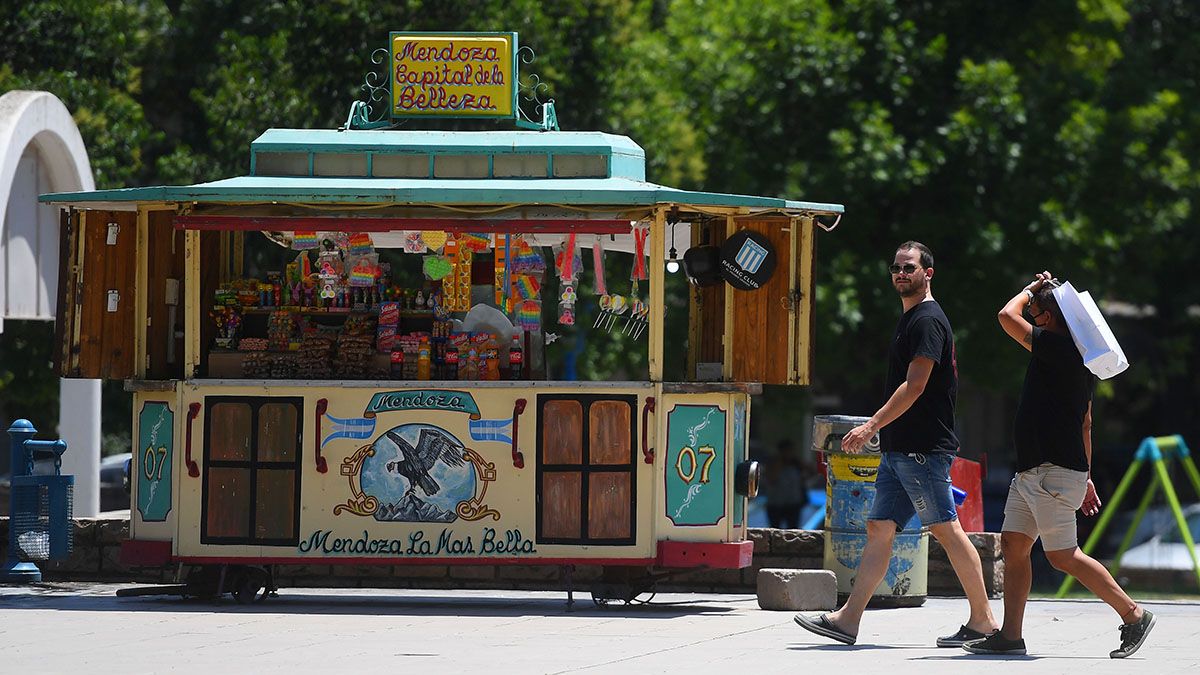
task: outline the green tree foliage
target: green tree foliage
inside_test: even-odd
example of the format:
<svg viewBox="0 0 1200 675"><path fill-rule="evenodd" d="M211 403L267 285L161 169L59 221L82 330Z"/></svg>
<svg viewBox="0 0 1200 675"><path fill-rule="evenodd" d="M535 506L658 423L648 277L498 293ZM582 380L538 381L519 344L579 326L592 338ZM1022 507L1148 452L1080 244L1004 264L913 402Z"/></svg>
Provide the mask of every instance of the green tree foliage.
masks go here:
<svg viewBox="0 0 1200 675"><path fill-rule="evenodd" d="M894 244L911 237L928 243L937 255L936 294L957 327L962 374L983 388L1016 392L1025 356L996 329L994 313L1036 270L1051 269L1097 296L1155 309L1149 318L1112 320L1136 367L1102 392L1117 436L1126 442L1145 434L1197 429L1187 408L1199 393L1197 341L1200 284L1179 269L1199 256L1193 214L1200 174L1197 170L1200 9L1183 0L1022 0L983 3L964 0L765 0L726 2L695 0L479 0L469 3L266 0L27 1L0 10L0 88L44 88L59 95L77 117L101 187L208 180L245 173L249 142L269 126L333 128L342 122L388 30L514 30L539 56L521 71L540 75L546 98L556 98L563 127L628 133L648 150L650 180L683 187L842 202L848 207L844 225L819 239L817 390L842 394L849 413L870 410L879 400L884 341L899 308L884 269ZM623 341L595 339L581 352L579 366L589 373L645 365L622 359Z"/></svg>

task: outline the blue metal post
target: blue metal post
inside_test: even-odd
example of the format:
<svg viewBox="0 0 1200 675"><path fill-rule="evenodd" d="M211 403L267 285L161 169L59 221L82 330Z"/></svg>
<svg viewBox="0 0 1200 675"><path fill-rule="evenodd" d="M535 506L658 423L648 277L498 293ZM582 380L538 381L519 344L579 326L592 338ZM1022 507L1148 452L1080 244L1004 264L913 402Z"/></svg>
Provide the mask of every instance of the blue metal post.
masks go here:
<svg viewBox="0 0 1200 675"><path fill-rule="evenodd" d="M10 488L9 521L9 537L7 559L0 571L0 583L38 583L43 578L40 570L33 562L23 562L18 559L17 552L16 529L13 525L12 519L15 512L15 490ZM27 419L17 419L8 430L10 436L11 478L15 480L18 476L28 476L32 474L33 466L33 458L26 448L25 441L31 439L37 431Z"/></svg>

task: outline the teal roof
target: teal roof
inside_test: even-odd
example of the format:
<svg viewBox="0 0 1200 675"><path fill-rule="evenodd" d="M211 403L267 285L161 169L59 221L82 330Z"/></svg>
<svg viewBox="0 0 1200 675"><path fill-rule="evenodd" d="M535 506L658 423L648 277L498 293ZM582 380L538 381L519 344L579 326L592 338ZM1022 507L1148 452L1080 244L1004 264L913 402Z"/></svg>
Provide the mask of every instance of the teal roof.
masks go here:
<svg viewBox="0 0 1200 675"><path fill-rule="evenodd" d="M548 205L633 207L669 204L750 208L760 210L843 212L842 205L731 194L685 191L644 181L644 150L627 137L596 132L540 132L518 131L466 132L430 131L354 131L270 129L252 143L252 175L187 186L161 186L41 195L40 201L85 207L113 208L127 202L185 202L223 204L304 203L417 206L455 205L486 206ZM468 156L478 174L468 177L439 177L438 162L460 161ZM382 177L384 162L407 161L404 177ZM496 168L501 161L517 162L522 177L508 177ZM576 171L579 177L560 177L559 168ZM337 175L321 175L322 171L333 171ZM505 159L515 155L526 159Z"/></svg>
<svg viewBox="0 0 1200 675"><path fill-rule="evenodd" d="M251 144L251 152L311 151L328 152L410 152L451 154L504 152L515 153L596 154L622 154L644 157L644 150L630 138L601 132L556 131L552 132L528 131L439 131L353 130L269 129Z"/></svg>
<svg viewBox="0 0 1200 675"><path fill-rule="evenodd" d="M685 205L739 207L843 213L843 205L719 193L687 191L624 178L531 180L527 179L385 179L247 176L188 186L164 186L47 194L41 196L40 201L67 204L91 202L319 203L420 205L543 205L648 206L671 203Z"/></svg>

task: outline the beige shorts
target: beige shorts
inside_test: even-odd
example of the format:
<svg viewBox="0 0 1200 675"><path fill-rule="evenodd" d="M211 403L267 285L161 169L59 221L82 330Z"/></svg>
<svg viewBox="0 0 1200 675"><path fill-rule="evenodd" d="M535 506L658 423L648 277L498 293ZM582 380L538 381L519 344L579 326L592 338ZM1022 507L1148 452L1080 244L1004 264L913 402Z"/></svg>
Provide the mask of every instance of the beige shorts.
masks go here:
<svg viewBox="0 0 1200 675"><path fill-rule="evenodd" d="M1078 546L1076 522L1076 512L1081 506L1085 496L1088 476L1087 472L1073 470L1047 463L1016 474L1011 484L1004 512L1003 531L1012 531L1024 534L1036 540L1040 535L1044 551L1054 551L1070 549Z"/></svg>

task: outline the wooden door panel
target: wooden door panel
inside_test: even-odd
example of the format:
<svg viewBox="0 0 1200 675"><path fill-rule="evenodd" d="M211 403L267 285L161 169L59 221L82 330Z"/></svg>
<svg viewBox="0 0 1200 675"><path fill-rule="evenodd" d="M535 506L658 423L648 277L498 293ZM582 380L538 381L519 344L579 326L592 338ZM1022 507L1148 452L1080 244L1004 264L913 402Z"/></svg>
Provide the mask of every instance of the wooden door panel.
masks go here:
<svg viewBox="0 0 1200 675"><path fill-rule="evenodd" d="M57 290L54 361L55 370L61 377L69 377L71 372L75 367L74 330L77 313L76 301L78 289L72 269L77 263L77 254L80 232L80 212L73 210L62 210L60 220L59 280Z"/></svg>
<svg viewBox="0 0 1200 675"><path fill-rule="evenodd" d="M582 518L581 507L582 489L581 472L555 472L544 474L543 478L541 507L542 521L541 539L578 539L582 533Z"/></svg>
<svg viewBox="0 0 1200 675"><path fill-rule="evenodd" d="M795 252L796 268L795 291L793 295L795 323L793 347L794 353L794 363L792 384L807 385L811 383L815 328L814 313L815 309L816 231L815 221L810 218L801 218L796 221Z"/></svg>
<svg viewBox="0 0 1200 675"><path fill-rule="evenodd" d="M153 211L148 213L147 246L147 305L148 323L146 333L148 361L146 371L146 379L181 379L183 375L184 346L182 338L175 338L176 330L183 327L185 290L183 285L185 256L185 232L174 229L174 211ZM172 306L168 304L167 288L169 278L178 282L177 304L172 313ZM173 343L173 351L167 347Z"/></svg>
<svg viewBox="0 0 1200 675"><path fill-rule="evenodd" d="M543 431L543 463L548 464L578 464L582 462L583 433L583 408L579 401L569 400L547 401L541 420Z"/></svg>
<svg viewBox="0 0 1200 675"><path fill-rule="evenodd" d="M207 479L208 489L206 497L207 535L211 538L234 538L241 539L249 536L249 510L251 505L250 482L250 470L241 468L211 468Z"/></svg>
<svg viewBox="0 0 1200 675"><path fill-rule="evenodd" d="M628 472L618 473L593 473L589 476L588 537L595 539L626 539L632 536L631 529L632 493L631 476Z"/></svg>
<svg viewBox="0 0 1200 675"><path fill-rule="evenodd" d="M727 285L723 282L709 286L693 289L697 313L694 318L698 326L692 333L698 341L696 352L696 361L706 363L724 363L724 346L723 342ZM695 233L696 240L693 245L704 243L719 246L726 240L724 220L703 225L704 231ZM689 378L698 379L694 368L689 374Z"/></svg>
<svg viewBox="0 0 1200 675"><path fill-rule="evenodd" d="M298 511L296 507L295 470L259 469L256 476L255 515L255 538L269 540L286 539L292 537L296 528L295 518Z"/></svg>
<svg viewBox="0 0 1200 675"><path fill-rule="evenodd" d="M792 320L789 308L791 293L791 235L788 218L740 218L735 221L739 229L748 229L766 236L774 248L778 261L773 276L761 287L753 291L728 290L733 304L732 347L732 379L739 382L759 382L769 384L786 384L789 380L789 357L791 350Z"/></svg>
<svg viewBox="0 0 1200 675"><path fill-rule="evenodd" d="M123 379L135 376L134 332L137 214L128 212L88 211L81 214L78 228L72 227L65 239L62 263L70 269L60 297L67 307L61 314L62 356L60 373L65 377Z"/></svg>
<svg viewBox="0 0 1200 675"><path fill-rule="evenodd" d="M627 403L620 401L596 401L589 407L589 464L594 465L603 465L608 464L629 465L632 455L632 448L630 434L632 410Z"/></svg>
<svg viewBox="0 0 1200 675"><path fill-rule="evenodd" d="M637 420L634 415L638 401L637 395L554 394L539 396L537 405L539 430L537 461L538 511L537 540L543 543L618 546L635 544L635 498L638 461L635 444Z"/></svg>

